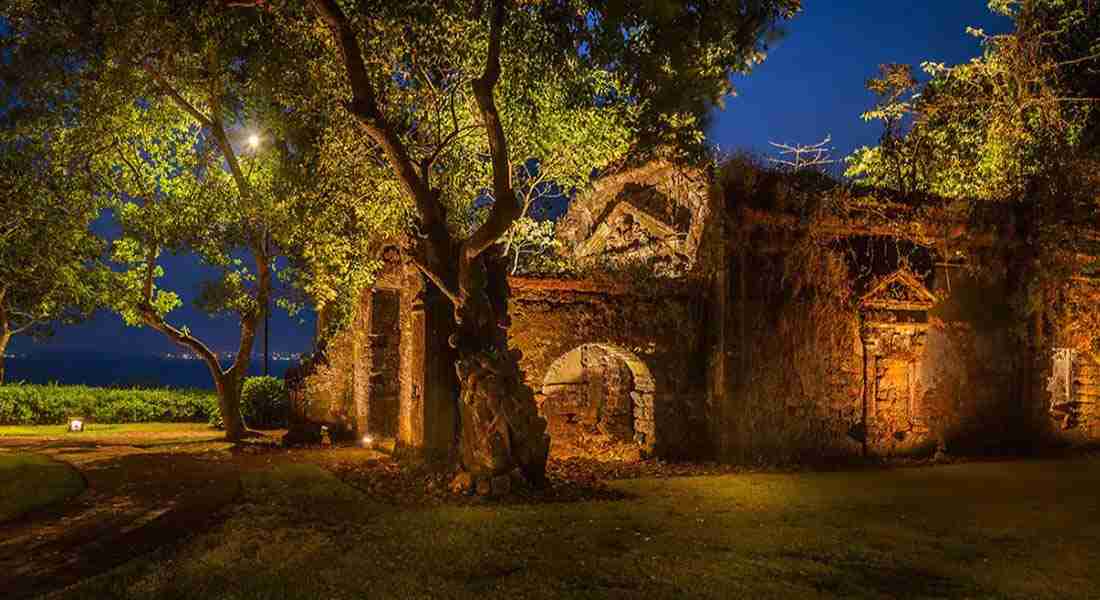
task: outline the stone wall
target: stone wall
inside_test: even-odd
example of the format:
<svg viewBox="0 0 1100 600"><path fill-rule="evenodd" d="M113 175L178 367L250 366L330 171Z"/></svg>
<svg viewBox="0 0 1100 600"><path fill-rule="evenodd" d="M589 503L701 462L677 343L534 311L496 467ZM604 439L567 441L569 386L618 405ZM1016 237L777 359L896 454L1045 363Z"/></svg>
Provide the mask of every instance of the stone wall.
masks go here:
<svg viewBox="0 0 1100 600"><path fill-rule="evenodd" d="M301 377L292 388L291 417L291 429L304 441L313 441L319 438L319 426L326 426L338 437L350 438L358 435L360 428L356 392L368 378L360 358L360 351L369 335L370 290L366 290L355 308L351 320L351 326L326 340L323 348L312 357L308 363L301 366ZM318 321L318 332L326 330L332 317L328 312L321 312Z"/></svg>
<svg viewBox="0 0 1100 600"><path fill-rule="evenodd" d="M553 413L555 385L570 382L558 380L571 353L585 347L593 360L626 367L630 377L619 371L618 389L611 393L620 397L628 384L635 440L642 449L665 456L697 456L706 454L705 431L706 364L702 343L705 324L703 298L684 288L638 290L625 286L584 281L511 279L509 346L521 353L520 362L527 384L537 392L536 401Z"/></svg>
<svg viewBox="0 0 1100 600"><path fill-rule="evenodd" d="M769 460L813 460L828 456L875 455L930 455L939 447L958 453L991 453L1034 447L1059 439L1081 443L1100 435L1100 362L1086 349L1100 339L1069 335L1070 329L1100 331L1095 324L1052 323L1071 357L1059 381L1045 379L1052 367L1035 369L1035 377L1073 397L1059 416L1067 427L1054 433L1046 405L1052 396L1040 392L1028 393L1028 369L1018 359L1020 325L1012 319L1011 295L1003 278L973 276L965 266L941 263L919 281L933 296L922 306L912 298L896 299L895 310L867 307L859 297L838 293L848 281L857 293L868 286L859 284L861 263L843 265L825 246L807 256L796 253L734 255L730 261L725 317L717 326L725 332L725 395L711 406L711 438L721 458L738 461ZM789 273L817 273L806 281L791 277ZM1095 315L1097 311L1088 308L1075 314ZM906 268L902 262L883 268Z"/></svg>
<svg viewBox="0 0 1100 600"><path fill-rule="evenodd" d="M1051 422L1051 432L1060 441L1075 444L1093 444L1100 440L1100 309L1096 308L1100 299L1100 279L1080 277L1063 291L1059 304L1060 310L1052 311L1050 345L1047 354L1045 389L1049 398L1047 409Z"/></svg>
<svg viewBox="0 0 1100 600"><path fill-rule="evenodd" d="M823 278L820 286L809 283L796 291L784 275L789 257L746 253L735 255L730 262L728 304L723 316L726 334L724 371L728 372L723 391L713 404L711 436L720 459L739 462L811 460L826 456L858 454L862 448L855 433L862 421L862 355L858 317L845 295L847 271L837 256L821 255L819 263L802 266Z"/></svg>
<svg viewBox="0 0 1100 600"><path fill-rule="evenodd" d="M449 303L426 286L420 273L392 256L374 286L364 291L347 327L326 339L324 346L302 369L292 395L292 441L312 441L318 438L317 430L325 425L335 437L365 441L400 453L444 458L452 449L457 411L448 379L455 377L450 350L446 346ZM327 329L326 315L322 315L317 328L319 333Z"/></svg>

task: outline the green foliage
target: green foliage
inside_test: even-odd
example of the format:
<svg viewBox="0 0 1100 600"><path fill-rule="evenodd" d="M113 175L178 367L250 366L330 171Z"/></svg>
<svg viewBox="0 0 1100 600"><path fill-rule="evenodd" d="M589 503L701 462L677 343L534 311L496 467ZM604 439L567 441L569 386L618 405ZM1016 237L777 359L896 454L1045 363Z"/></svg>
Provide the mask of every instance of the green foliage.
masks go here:
<svg viewBox="0 0 1100 600"><path fill-rule="evenodd" d="M792 16L800 4L794 0L757 0L746 2L663 3L635 5L598 1L508 3L501 39L501 75L492 93L504 134L508 162L514 190L524 206L550 185L566 196L588 183L593 173L624 161L632 151L668 144L682 151L701 148L706 116L730 91L730 73L746 71L761 60L779 21ZM285 66L277 101L304 114L323 116L318 145L317 179L312 195L342 215L352 215L359 228L377 239L413 233L412 240L423 247L426 203L443 214L453 251L484 222L496 190L489 141L472 85L485 71L489 45L489 3L400 3L365 0L339 3L361 48L365 74L379 113L364 121L348 108L352 92L344 57L314 8L291 1L270 12L277 25L272 32L296 59ZM360 246L357 238L335 227L314 234L334 238L309 252L308 292L320 305L357 298L345 283L358 280L344 271L347 250ZM363 125L389 133L431 198L419 197L400 176L394 158ZM427 250L422 258L446 276L452 256L434 256ZM535 236L545 233L520 224Z"/></svg>
<svg viewBox="0 0 1100 600"><path fill-rule="evenodd" d="M111 423L163 422L204 422L213 413L217 413L217 399L211 391L199 390L118 389L80 386L12 384L0 386L0 425L31 425L64 424L70 416L81 416L96 422Z"/></svg>
<svg viewBox="0 0 1100 600"><path fill-rule="evenodd" d="M247 425L252 428L267 429L287 427L289 415L289 399L284 379L267 376L247 377L243 382L241 397L241 412ZM216 406L210 411L209 424L220 429L223 425L221 415Z"/></svg>
<svg viewBox="0 0 1100 600"><path fill-rule="evenodd" d="M103 203L89 192L81 175L81 159L67 144L63 133L52 120L40 119L17 120L10 117L0 130L0 219L0 354L12 336L17 334L48 335L54 325L74 322L85 318L101 303L106 272L98 261L104 247L88 228L98 216Z"/></svg>
<svg viewBox="0 0 1100 600"><path fill-rule="evenodd" d="M931 80L919 87L911 78L889 77L871 81L869 87L884 98L876 108L864 115L865 119L881 119L887 124L882 143L876 148L860 148L849 159L848 175L865 184L899 190L928 192L951 198L1005 201L1031 196L1056 178L1052 175L1079 160L1094 161L1100 156L1097 133L1100 129L1100 84L1094 72L1100 64L1100 17L1084 3L1061 0L1030 0L1023 2L996 0L989 7L1012 18L1016 28L1009 34L993 36L972 28L967 31L982 42L983 56L953 67L928 61L921 66ZM903 132L897 124L911 115L911 128ZM894 75L908 69L894 65Z"/></svg>
<svg viewBox="0 0 1100 600"><path fill-rule="evenodd" d="M509 263L510 274L551 274L564 272L570 269L569 261L560 254L561 244L555 233L555 222L550 220L537 221L529 217L522 217L515 222L504 240L505 255Z"/></svg>
<svg viewBox="0 0 1100 600"><path fill-rule="evenodd" d="M283 378L267 377L252 377L244 379L242 395L242 411L246 421L250 426L258 428L265 428L286 427L289 413L289 401L286 387Z"/></svg>

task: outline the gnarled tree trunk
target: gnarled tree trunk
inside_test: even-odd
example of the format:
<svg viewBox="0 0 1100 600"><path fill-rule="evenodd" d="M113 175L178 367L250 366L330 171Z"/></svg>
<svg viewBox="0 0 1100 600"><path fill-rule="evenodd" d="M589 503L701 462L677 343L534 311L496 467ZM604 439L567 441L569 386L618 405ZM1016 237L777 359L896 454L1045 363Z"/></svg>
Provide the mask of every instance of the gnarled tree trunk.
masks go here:
<svg viewBox="0 0 1100 600"><path fill-rule="evenodd" d="M219 408L227 440L234 441L240 440L247 436L248 431L244 422L240 407L243 378L235 375L232 370L214 376L218 398Z"/></svg>
<svg viewBox="0 0 1100 600"><path fill-rule="evenodd" d="M460 451L462 466L471 476L474 483L503 475L517 468L528 482L537 486L543 485L549 448L546 421L538 414L532 390L525 384L518 363L518 356L507 348L508 305L507 265L492 250L481 255L468 266L466 294L455 306L457 332L450 340L458 355L455 367L459 385Z"/></svg>
<svg viewBox="0 0 1100 600"><path fill-rule="evenodd" d="M271 285L271 271L268 257L258 242L251 245L257 274L256 308L241 316L241 334L237 354L233 364L227 369L223 370L216 354L200 340L194 337L188 332L175 327L166 322L152 307L152 276L155 265L156 249L152 248L148 256L148 267L144 295L145 300L140 307L146 325L162 333L179 346L193 352L207 364L215 384L226 440L239 441L251 435L243 420L240 407L243 382L248 370L259 321L268 307Z"/></svg>
<svg viewBox="0 0 1100 600"><path fill-rule="evenodd" d="M331 32L341 54L353 97L348 107L367 136L380 148L419 213L419 245L408 252L426 277L454 303L454 333L449 341L457 356L456 367L460 421L459 449L462 465L476 484L518 468L533 485L543 483L549 446L545 421L538 416L532 393L523 382L516 357L507 351L506 271L497 258L496 244L520 215L521 207L512 184L512 170L505 134L493 95L501 73L501 39L506 13L505 0L494 0L491 5L489 41L483 73L471 82L487 138L492 168L493 205L486 221L466 241L455 240L448 228L440 191L431 186L432 163L438 151L416 162L380 107L352 23L336 0L312 0L313 6Z"/></svg>

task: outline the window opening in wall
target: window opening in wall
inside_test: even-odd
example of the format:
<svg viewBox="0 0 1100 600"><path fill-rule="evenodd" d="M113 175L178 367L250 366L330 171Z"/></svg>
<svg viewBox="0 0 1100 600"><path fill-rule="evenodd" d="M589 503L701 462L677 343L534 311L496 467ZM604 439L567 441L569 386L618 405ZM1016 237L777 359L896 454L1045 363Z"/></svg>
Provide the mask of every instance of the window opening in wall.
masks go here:
<svg viewBox="0 0 1100 600"><path fill-rule="evenodd" d="M1051 393L1050 409L1051 413L1070 413L1070 407L1074 403L1073 382L1073 368L1076 355L1076 350L1069 348L1054 348L1052 355L1052 371L1048 382L1047 391Z"/></svg>

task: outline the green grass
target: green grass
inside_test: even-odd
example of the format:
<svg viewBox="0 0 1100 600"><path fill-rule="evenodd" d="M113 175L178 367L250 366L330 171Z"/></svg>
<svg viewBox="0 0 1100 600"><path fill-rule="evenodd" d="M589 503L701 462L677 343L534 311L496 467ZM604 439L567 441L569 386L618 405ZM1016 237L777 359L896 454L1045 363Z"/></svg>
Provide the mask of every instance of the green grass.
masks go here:
<svg viewBox="0 0 1100 600"><path fill-rule="evenodd" d="M70 466L39 455L22 453L0 453L0 522L15 518L31 510L64 500L80 493L86 487L83 478Z"/></svg>
<svg viewBox="0 0 1100 600"><path fill-rule="evenodd" d="M203 423L126 423L122 424L102 423L86 423L84 432L69 433L64 425L32 425L0 426L0 439L9 438L24 438L39 442L46 442L50 445L64 445L91 442L140 447L153 447L193 442L204 442L224 439L224 432Z"/></svg>
<svg viewBox="0 0 1100 600"><path fill-rule="evenodd" d="M245 499L223 524L171 550L164 550L64 592L66 598L752 598L1083 598L1100 596L1100 461L1076 460L961 464L945 467L856 472L742 475L622 482L617 485L634 497L624 501L550 505L455 507L407 511L378 504L313 464L276 463L266 470L245 475Z"/></svg>
<svg viewBox="0 0 1100 600"><path fill-rule="evenodd" d="M69 433L65 425L14 425L0 426L0 437L70 437L74 439L96 439L133 434L148 434L171 433L190 434L202 431L216 436L222 434L206 423L94 423L85 423L85 431L77 433Z"/></svg>

